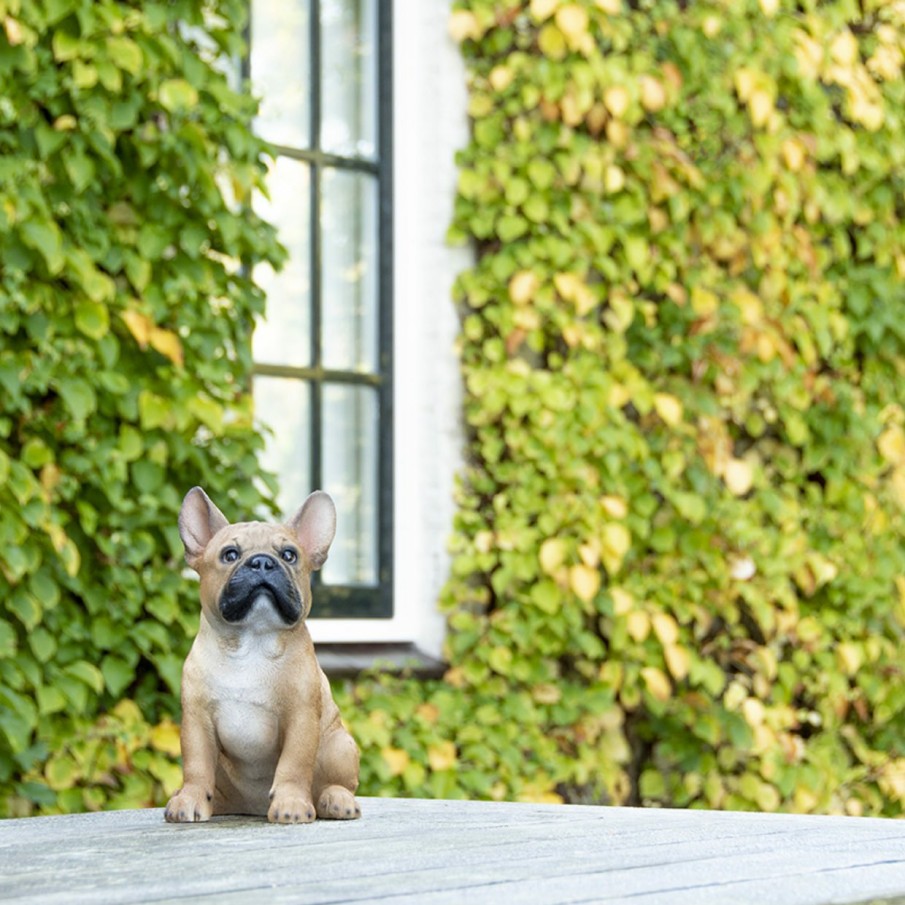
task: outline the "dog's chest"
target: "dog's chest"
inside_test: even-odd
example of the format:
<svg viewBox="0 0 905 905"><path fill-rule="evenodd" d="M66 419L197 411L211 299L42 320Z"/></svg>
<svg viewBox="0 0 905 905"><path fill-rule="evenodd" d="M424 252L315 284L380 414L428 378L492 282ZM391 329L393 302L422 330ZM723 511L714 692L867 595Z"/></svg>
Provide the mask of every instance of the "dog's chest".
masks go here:
<svg viewBox="0 0 905 905"><path fill-rule="evenodd" d="M222 654L216 667L209 672L209 692L215 728L220 746L230 759L243 762L265 762L275 759L278 753L280 729L276 706L277 682L281 663L274 659L264 639L251 639L248 645L236 654Z"/></svg>

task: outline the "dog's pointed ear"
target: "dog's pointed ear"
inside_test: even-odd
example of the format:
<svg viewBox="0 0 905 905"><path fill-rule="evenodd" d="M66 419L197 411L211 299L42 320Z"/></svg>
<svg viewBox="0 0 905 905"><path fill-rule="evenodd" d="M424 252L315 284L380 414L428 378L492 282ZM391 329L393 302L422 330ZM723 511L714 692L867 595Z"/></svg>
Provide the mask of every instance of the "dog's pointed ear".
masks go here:
<svg viewBox="0 0 905 905"><path fill-rule="evenodd" d="M306 500L293 517L287 524L297 537L300 545L305 553L312 570L320 569L326 561L330 545L334 538L336 526L336 511L332 498L324 491L315 491Z"/></svg>
<svg viewBox="0 0 905 905"><path fill-rule="evenodd" d="M187 493L183 501L178 520L179 533L186 551L186 561L194 568L212 537L222 528L229 524L228 520L210 499L201 487L196 486Z"/></svg>

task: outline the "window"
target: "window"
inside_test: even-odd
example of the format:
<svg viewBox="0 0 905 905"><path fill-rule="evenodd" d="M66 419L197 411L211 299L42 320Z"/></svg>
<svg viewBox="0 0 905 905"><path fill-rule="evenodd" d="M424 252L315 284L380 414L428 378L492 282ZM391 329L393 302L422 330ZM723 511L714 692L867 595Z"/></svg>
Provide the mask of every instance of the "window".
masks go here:
<svg viewBox="0 0 905 905"><path fill-rule="evenodd" d="M270 200L259 202L259 211L277 227L291 257L280 274L261 266L254 275L268 296L267 313L254 335L254 393L258 418L272 430L263 464L281 478L281 509L290 515L312 489L323 488L333 496L338 512L338 533L323 571L315 575L317 618L390 618L393 614L392 579L393 508L391 324L392 303L389 4L371 0L251 0L250 69L253 91L263 99L256 130L279 149L269 177Z"/></svg>

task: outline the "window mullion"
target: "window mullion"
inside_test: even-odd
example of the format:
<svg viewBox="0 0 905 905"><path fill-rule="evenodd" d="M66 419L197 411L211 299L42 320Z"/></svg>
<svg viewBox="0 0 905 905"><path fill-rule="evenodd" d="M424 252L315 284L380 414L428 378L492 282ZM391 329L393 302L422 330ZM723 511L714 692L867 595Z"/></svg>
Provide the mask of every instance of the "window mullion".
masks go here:
<svg viewBox="0 0 905 905"><path fill-rule="evenodd" d="M321 205L321 185L322 168L319 162L311 161L311 204L309 213L311 242L311 359L314 369L322 369L322 242L320 217ZM321 46L320 0L310 0L309 37L310 76L311 82L310 107L310 146L316 153L320 150L322 61ZM321 488L323 484L322 441L323 434L322 399L322 385L320 380L312 380L311 385L311 435L309 439L310 447L312 488Z"/></svg>

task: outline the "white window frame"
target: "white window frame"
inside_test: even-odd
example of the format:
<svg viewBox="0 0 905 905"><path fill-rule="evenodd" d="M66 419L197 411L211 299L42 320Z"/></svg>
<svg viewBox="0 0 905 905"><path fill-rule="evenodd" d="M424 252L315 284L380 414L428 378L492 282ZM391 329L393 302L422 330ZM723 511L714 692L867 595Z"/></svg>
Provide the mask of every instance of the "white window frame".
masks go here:
<svg viewBox="0 0 905 905"><path fill-rule="evenodd" d="M437 608L439 593L449 574L448 540L453 528L455 476L463 465L460 371L454 347L459 327L451 292L455 276L474 262L470 248L450 248L445 237L452 220L457 177L454 155L469 139L465 69L459 48L447 34L448 4L421 0L394 0L393 5L393 302L394 507L393 518L393 615L389 619L308 619L315 644L410 644L429 657L441 658L446 621Z"/></svg>

